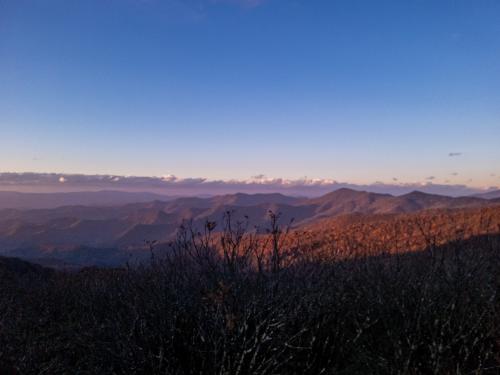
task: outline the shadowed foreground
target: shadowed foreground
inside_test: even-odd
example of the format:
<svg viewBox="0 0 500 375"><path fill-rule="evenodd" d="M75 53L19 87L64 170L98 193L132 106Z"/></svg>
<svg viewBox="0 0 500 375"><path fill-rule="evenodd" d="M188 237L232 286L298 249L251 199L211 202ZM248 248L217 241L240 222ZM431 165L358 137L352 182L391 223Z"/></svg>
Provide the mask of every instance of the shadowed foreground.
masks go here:
<svg viewBox="0 0 500 375"><path fill-rule="evenodd" d="M55 272L10 259L0 260L0 372L30 374L112 374L461 374L499 374L500 241L498 236L487 235L454 242L427 251L336 260L295 250L290 253L281 248L283 232L273 223L264 249L238 229L224 232L216 241L222 245L217 251L211 244L212 223L208 223L204 234L183 230L167 255L152 254L150 265L117 269L85 269L78 272Z"/></svg>

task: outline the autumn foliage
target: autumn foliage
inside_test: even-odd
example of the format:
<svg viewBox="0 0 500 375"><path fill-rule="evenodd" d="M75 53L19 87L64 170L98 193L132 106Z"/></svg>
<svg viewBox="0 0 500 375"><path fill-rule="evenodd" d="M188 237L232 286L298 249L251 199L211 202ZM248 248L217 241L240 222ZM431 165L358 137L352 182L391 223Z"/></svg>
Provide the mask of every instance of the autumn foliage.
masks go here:
<svg viewBox="0 0 500 375"><path fill-rule="evenodd" d="M268 231L252 231L242 223L232 223L230 212L221 223L207 222L204 228L181 227L175 242L164 248L151 242L151 258L148 264L132 264L116 269L85 268L77 272L52 271L11 259L0 260L0 373L47 374L395 374L497 374L500 368L499 346L500 328L500 240L495 209L471 211L428 212L418 216L365 217L358 220L352 217L318 227L296 230L279 221L279 215L271 213Z"/></svg>

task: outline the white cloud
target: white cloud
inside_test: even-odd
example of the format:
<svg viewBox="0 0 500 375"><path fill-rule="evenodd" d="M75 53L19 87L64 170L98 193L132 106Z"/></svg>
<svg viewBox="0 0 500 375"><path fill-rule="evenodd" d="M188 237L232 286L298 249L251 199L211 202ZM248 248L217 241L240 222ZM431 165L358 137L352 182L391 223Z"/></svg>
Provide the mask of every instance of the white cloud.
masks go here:
<svg viewBox="0 0 500 375"><path fill-rule="evenodd" d="M318 196L340 188L346 188L398 195L407 193L414 190L419 190L430 193L457 196L478 193L485 190L462 185L437 184L431 181L406 183L400 181L388 183L380 181L370 184L354 184L337 181L333 179L313 179L305 177L297 179L269 178L263 175L254 176L248 179L218 180L210 180L203 178L181 178L171 175L160 177L145 177L131 176L66 174L34 173L0 173L0 190L37 191L81 191L102 190L147 191L172 195L185 195L183 196L229 194L238 192L249 193L265 193L278 192L289 195L312 196Z"/></svg>

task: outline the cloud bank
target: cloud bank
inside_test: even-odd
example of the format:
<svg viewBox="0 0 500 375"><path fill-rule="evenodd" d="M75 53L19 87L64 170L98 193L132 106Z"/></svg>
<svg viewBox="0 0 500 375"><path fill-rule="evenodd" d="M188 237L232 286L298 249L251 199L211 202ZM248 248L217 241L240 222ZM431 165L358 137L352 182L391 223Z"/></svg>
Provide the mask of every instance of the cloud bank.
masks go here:
<svg viewBox="0 0 500 375"><path fill-rule="evenodd" d="M203 178L181 178L171 175L160 177L150 177L106 175L61 174L50 173L0 173L0 190L31 192L59 192L82 191L111 190L138 192L151 192L173 196L198 196L240 193L267 193L276 192L289 195L315 197L342 188L346 188L399 195L416 190L428 193L455 196L461 196L481 193L488 190L469 187L465 185L438 184L428 181L421 183L390 183L378 182L362 185L336 181L332 179L296 179L268 178L263 175L257 175L245 180L211 180Z"/></svg>

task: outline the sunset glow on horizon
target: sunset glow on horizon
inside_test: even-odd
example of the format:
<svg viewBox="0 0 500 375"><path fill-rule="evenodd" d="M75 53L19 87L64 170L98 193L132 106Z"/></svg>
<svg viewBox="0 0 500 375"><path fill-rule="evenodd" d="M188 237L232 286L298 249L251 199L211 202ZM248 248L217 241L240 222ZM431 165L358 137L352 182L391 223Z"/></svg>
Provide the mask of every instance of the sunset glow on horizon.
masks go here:
<svg viewBox="0 0 500 375"><path fill-rule="evenodd" d="M396 1L325 1L235 0L67 1L7 0L0 3L0 172L134 176L177 176L181 179L206 179L212 181L245 181L261 175L261 180L330 181L356 185L450 185L482 190L500 187L500 3L492 0Z"/></svg>

